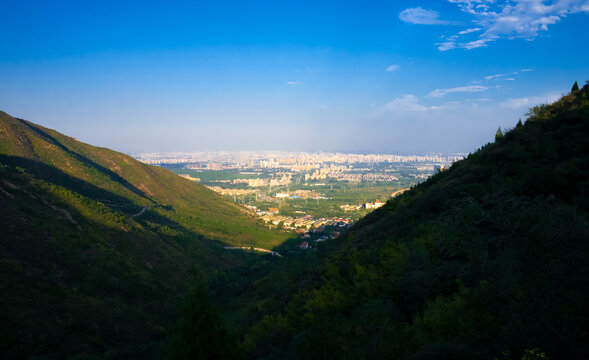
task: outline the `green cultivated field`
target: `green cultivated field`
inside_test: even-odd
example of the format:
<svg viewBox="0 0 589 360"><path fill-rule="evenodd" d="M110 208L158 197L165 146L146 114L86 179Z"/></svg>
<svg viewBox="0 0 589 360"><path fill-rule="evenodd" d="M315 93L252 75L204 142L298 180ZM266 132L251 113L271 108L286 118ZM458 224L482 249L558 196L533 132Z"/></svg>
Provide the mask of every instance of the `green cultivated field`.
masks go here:
<svg viewBox="0 0 589 360"><path fill-rule="evenodd" d="M368 202L373 202L377 199L385 203L390 197L390 193L400 188L392 184L386 185L376 185L368 187L364 187L358 183L349 183L345 184L339 184L331 190L329 186L321 187L322 186L305 187L301 186L298 188L311 189L323 194L329 199L281 199L276 202L266 202L257 204L260 208L277 207L280 209L280 214L295 217L303 215L295 211L302 211L317 218L328 217L348 217L356 220L365 215L372 210L363 209L358 211L343 211L339 206L347 204L351 205L362 204Z"/></svg>
<svg viewBox="0 0 589 360"><path fill-rule="evenodd" d="M364 210L344 212L339 206L344 205L357 205L378 200L385 203L394 191L414 185L416 180L404 178L395 182L334 182L330 184L316 186L312 184L292 184L288 186L260 187L250 189L270 196L274 201L259 201L254 194L242 196L227 196L233 201L240 204L254 205L261 209L266 210L271 207L279 207L281 215L291 216L295 217L305 215L295 211L300 211L318 218L327 217L347 217L357 220L371 211ZM226 188L249 188L243 184L235 185L228 183L210 183L211 181L271 177L267 173L263 175L241 174L236 171L199 171L174 167L170 170L177 174L187 174L191 176L200 178L202 183L208 183ZM309 190L317 192L329 199L277 199L273 196L277 193L297 190Z"/></svg>

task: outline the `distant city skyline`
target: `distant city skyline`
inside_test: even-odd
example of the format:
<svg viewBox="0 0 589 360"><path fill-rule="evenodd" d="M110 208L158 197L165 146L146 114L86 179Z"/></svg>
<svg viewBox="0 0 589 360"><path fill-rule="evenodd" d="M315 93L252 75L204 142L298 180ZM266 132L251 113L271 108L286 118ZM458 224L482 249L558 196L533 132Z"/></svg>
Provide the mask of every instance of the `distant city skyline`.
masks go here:
<svg viewBox="0 0 589 360"><path fill-rule="evenodd" d="M3 47L0 56L0 110L93 144L128 153L184 151L262 151L267 150L405 154L446 153L468 153L493 140L497 127L510 128L534 105L553 101L569 91L575 79L582 86L589 78L589 39L583 35L589 16L589 0L520 1L452 0L395 2L387 1L303 1L133 2L22 1L0 3L3 15Z"/></svg>
<svg viewBox="0 0 589 360"><path fill-rule="evenodd" d="M282 165L329 163L346 163L350 164L361 162L433 162L449 164L465 157L467 153L422 153L418 154L372 153L322 152L284 151L206 151L204 152L153 152L130 154L136 159L148 164L170 164L201 163L221 163L258 165L264 167L270 168Z"/></svg>

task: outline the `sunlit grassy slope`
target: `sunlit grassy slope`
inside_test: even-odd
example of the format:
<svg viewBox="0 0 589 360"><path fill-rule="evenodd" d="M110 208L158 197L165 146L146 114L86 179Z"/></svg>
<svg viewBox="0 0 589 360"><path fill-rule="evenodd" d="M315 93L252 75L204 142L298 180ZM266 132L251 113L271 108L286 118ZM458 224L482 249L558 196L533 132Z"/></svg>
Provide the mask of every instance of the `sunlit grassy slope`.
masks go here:
<svg viewBox="0 0 589 360"><path fill-rule="evenodd" d="M128 351L133 359L143 352L148 358L157 355L157 347L170 323L175 321L177 306L193 265L201 274L211 274L235 267L246 267L252 256L223 250L225 244L271 247L283 242L285 235L270 232L236 206L214 192L163 169L142 164L123 154L85 144L52 130L0 113L0 309L0 350L4 358L19 359L42 355L48 358L63 358L76 354L102 354L108 350L121 355Z"/></svg>
<svg viewBox="0 0 589 360"><path fill-rule="evenodd" d="M222 241L232 244L250 244L269 248L280 243L280 236L267 231L259 225L238 206L204 187L177 176L165 169L143 164L126 155L108 149L91 146L59 133L24 120L16 119L0 111L0 162L12 166L19 166L35 177L66 188L104 204L108 207L127 215L139 213L144 206L147 210L142 217L149 219L163 217L193 232L208 238Z"/></svg>

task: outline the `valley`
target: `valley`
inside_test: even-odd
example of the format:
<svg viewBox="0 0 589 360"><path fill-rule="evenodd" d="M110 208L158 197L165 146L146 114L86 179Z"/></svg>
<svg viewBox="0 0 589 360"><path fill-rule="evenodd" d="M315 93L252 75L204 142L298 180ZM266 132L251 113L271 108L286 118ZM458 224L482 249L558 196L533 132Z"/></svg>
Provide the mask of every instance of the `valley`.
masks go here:
<svg viewBox="0 0 589 360"><path fill-rule="evenodd" d="M0 1L2 28L0 59L0 360L589 360L589 182L589 0L249 1L82 1Z"/></svg>
<svg viewBox="0 0 589 360"><path fill-rule="evenodd" d="M370 358L411 357L489 358L501 353L504 359L521 359L539 353L555 358L581 358L587 353L585 305L579 299L587 298L588 208L587 177L589 84L554 103L533 108L528 118L460 160L451 154L441 160L389 161L385 160L342 165L289 161L288 168L280 168L278 160L264 159L245 168L231 162L202 167L199 162L147 165L119 152L87 145L51 129L0 112L0 266L0 306L11 311L0 312L1 347L8 358L121 358L128 357L185 359L194 357L223 358Z"/></svg>
<svg viewBox="0 0 589 360"><path fill-rule="evenodd" d="M204 185L247 209L268 227L293 232L292 236L308 240L312 234L319 233L322 240L333 237L373 210L383 205L392 197L400 194L440 170L463 158L464 154L402 155L374 154L249 152L220 152L216 153L177 153L139 154L134 156L139 160L166 168L183 177ZM325 225L330 231L324 232Z"/></svg>

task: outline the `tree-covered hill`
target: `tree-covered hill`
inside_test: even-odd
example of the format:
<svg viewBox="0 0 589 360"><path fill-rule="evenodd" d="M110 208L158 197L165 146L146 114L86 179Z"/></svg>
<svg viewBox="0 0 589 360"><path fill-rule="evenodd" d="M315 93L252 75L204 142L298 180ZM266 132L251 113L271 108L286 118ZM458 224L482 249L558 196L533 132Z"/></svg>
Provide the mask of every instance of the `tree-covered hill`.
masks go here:
<svg viewBox="0 0 589 360"><path fill-rule="evenodd" d="M5 359L43 358L52 359L89 355L156 358L167 330L177 317L177 310L193 265L202 274L212 274L236 267L247 267L250 261L260 263L257 257L224 250L224 244L251 245L270 247L283 241L285 235L269 232L234 204L212 191L163 169L142 164L127 156L107 149L90 146L52 130L0 113L0 351Z"/></svg>
<svg viewBox="0 0 589 360"><path fill-rule="evenodd" d="M290 280L301 287L279 284L285 273L280 270L257 283L258 320L242 335L242 346L251 358L364 359L584 359L589 357L589 234L589 84L550 105L542 105L532 108L527 119L447 170L439 173L365 217L342 239L334 240L307 257L296 269L301 276Z"/></svg>

